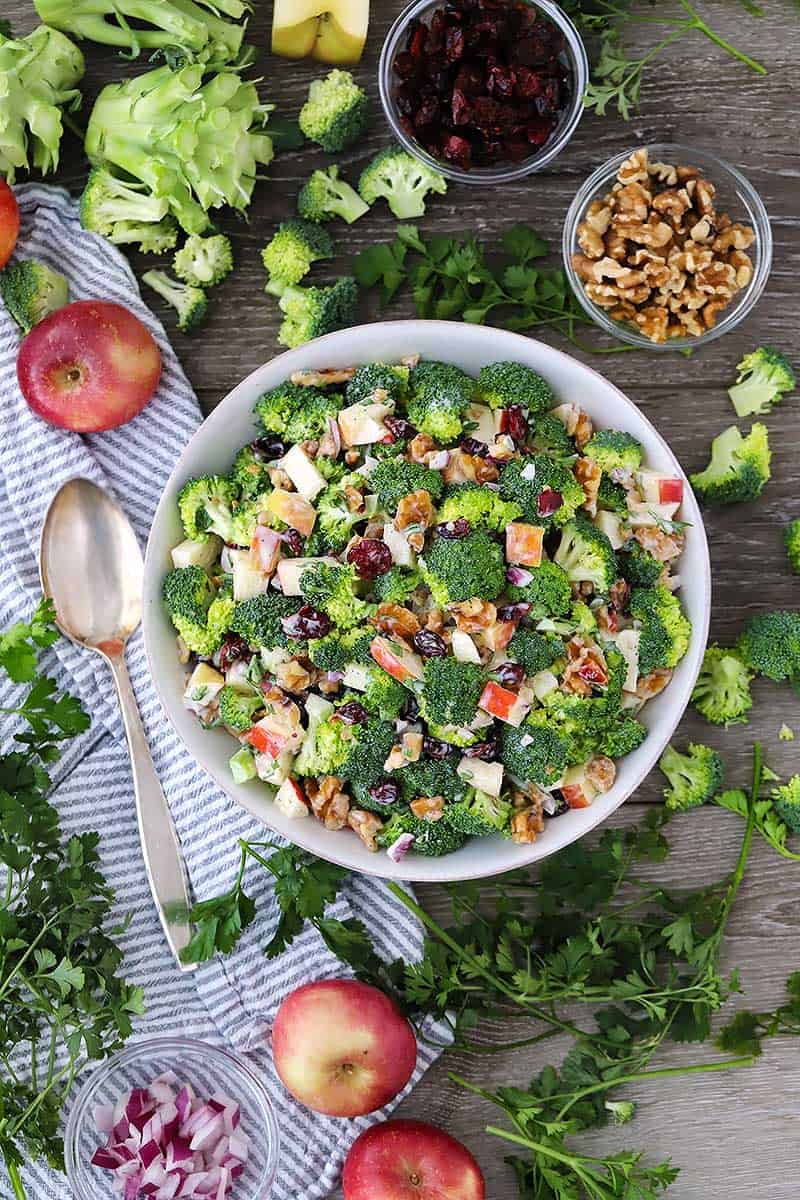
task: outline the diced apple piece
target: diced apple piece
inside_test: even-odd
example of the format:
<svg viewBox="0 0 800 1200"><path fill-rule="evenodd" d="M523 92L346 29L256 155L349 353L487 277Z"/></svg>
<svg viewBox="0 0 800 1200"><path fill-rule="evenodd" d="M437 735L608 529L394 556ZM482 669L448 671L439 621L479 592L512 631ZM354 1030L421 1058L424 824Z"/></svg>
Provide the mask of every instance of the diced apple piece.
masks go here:
<svg viewBox="0 0 800 1200"><path fill-rule="evenodd" d="M319 557L304 557L288 559L284 558L279 561L277 567L277 575L283 594L289 596L301 596L300 580L304 572L310 567L320 563L327 563L333 565L338 565L336 559L330 556L323 556Z"/></svg>
<svg viewBox="0 0 800 1200"><path fill-rule="evenodd" d="M216 534L211 534L206 542L200 542L188 539L172 549L171 554L173 567L178 568L191 566L210 567L218 560L222 547L222 541Z"/></svg>
<svg viewBox="0 0 800 1200"><path fill-rule="evenodd" d="M383 540L390 550L394 564L413 568L416 564L416 556L403 532L396 530L392 522L385 524L383 528Z"/></svg>
<svg viewBox="0 0 800 1200"><path fill-rule="evenodd" d="M305 709L310 723L318 723L325 719L334 711L334 707L333 703L319 696L312 692L307 697L305 703Z"/></svg>
<svg viewBox="0 0 800 1200"><path fill-rule="evenodd" d="M561 782L560 789L565 801L571 809L581 809L589 807L597 795L597 790L586 777L584 766L573 766L566 771Z"/></svg>
<svg viewBox="0 0 800 1200"><path fill-rule="evenodd" d="M543 551L544 527L523 523L513 522L506 526L506 558L509 563L524 566L540 566L542 559Z"/></svg>
<svg viewBox="0 0 800 1200"><path fill-rule="evenodd" d="M602 510L597 513L594 523L598 529L608 537L614 550L620 549L626 541L623 532L622 522L618 514Z"/></svg>
<svg viewBox="0 0 800 1200"><path fill-rule="evenodd" d="M659 503L664 504L676 503L680 505L683 499L683 480L679 478L667 477L662 477L659 481Z"/></svg>
<svg viewBox="0 0 800 1200"><path fill-rule="evenodd" d="M252 553L256 561L257 566L265 575L271 575L274 571L281 554L282 541L280 536L276 531L260 524L256 526L251 546Z"/></svg>
<svg viewBox="0 0 800 1200"><path fill-rule="evenodd" d="M502 621L498 620L482 632L481 636L483 642L490 651L497 652L504 650L509 643L516 629L515 621Z"/></svg>
<svg viewBox="0 0 800 1200"><path fill-rule="evenodd" d="M518 699L518 694L491 680L485 686L479 700L479 707L494 717L507 722L509 714L513 711Z"/></svg>
<svg viewBox="0 0 800 1200"><path fill-rule="evenodd" d="M452 635L451 642L451 646L454 656L458 661L476 664L481 664L481 658L479 650L470 635L460 630L455 630Z"/></svg>
<svg viewBox="0 0 800 1200"><path fill-rule="evenodd" d="M284 751L275 759L269 754L255 754L256 771L259 779L276 787L281 785L289 777L294 760L294 755L288 751Z"/></svg>
<svg viewBox="0 0 800 1200"><path fill-rule="evenodd" d="M476 426L470 430L469 436L488 445L492 445L499 431L496 415L488 406L473 402L468 408L466 414L466 420Z"/></svg>
<svg viewBox="0 0 800 1200"><path fill-rule="evenodd" d="M580 415L580 409L575 404L566 403L551 410L551 414L562 422L570 433L574 432Z"/></svg>
<svg viewBox="0 0 800 1200"><path fill-rule="evenodd" d="M516 701L509 711L505 719L505 723L517 728L521 725L530 711L535 697L533 690L526 686L522 686L518 694Z"/></svg>
<svg viewBox="0 0 800 1200"><path fill-rule="evenodd" d="M309 808L302 789L296 781L287 777L281 785L274 798L274 804L281 813L289 819L300 819L309 816Z"/></svg>
<svg viewBox="0 0 800 1200"><path fill-rule="evenodd" d="M402 683L410 679L422 680L424 671L421 657L395 642L383 637L375 637L371 643L370 652L373 659L396 680Z"/></svg>
<svg viewBox="0 0 800 1200"><path fill-rule="evenodd" d="M296 444L283 456L280 464L293 483L297 491L302 497L310 502L326 487L326 481L313 462L300 445Z"/></svg>
<svg viewBox="0 0 800 1200"><path fill-rule="evenodd" d="M680 505L683 499L683 481L680 477L667 476L662 473L641 468L636 474L637 481L645 500L649 504L675 504Z"/></svg>
<svg viewBox="0 0 800 1200"><path fill-rule="evenodd" d="M266 591L269 585L269 576L261 571L253 554L249 551L229 548L228 553L231 565L233 580L233 596L237 602L249 599Z"/></svg>
<svg viewBox="0 0 800 1200"><path fill-rule="evenodd" d="M224 676L209 664L200 662L195 668L187 682L184 694L184 705L192 711L198 712L204 708L216 698L225 683Z"/></svg>
<svg viewBox="0 0 800 1200"><path fill-rule="evenodd" d="M382 403L356 404L341 410L338 415L338 422L341 433L342 441L345 446L353 446L371 444L379 442L386 436L387 430L382 419L392 411L390 406Z"/></svg>
<svg viewBox="0 0 800 1200"><path fill-rule="evenodd" d="M542 670L531 678L530 683L535 696L540 702L558 688L558 679L550 670Z"/></svg>
<svg viewBox="0 0 800 1200"><path fill-rule="evenodd" d="M265 727L261 721L244 734L244 741L255 749L259 756L268 756L276 760L286 748L289 740L287 732L279 732Z"/></svg>
<svg viewBox="0 0 800 1200"><path fill-rule="evenodd" d="M627 668L626 678L623 684L623 690L632 693L636 691L639 675L639 646L641 634L638 630L626 629L619 632L614 639L618 650L625 660Z"/></svg>
<svg viewBox="0 0 800 1200"><path fill-rule="evenodd" d="M275 0L272 34L272 52L283 57L297 59L311 56L319 61L331 64L356 64L361 58L368 30L369 16L369 0Z"/></svg>
<svg viewBox="0 0 800 1200"><path fill-rule="evenodd" d="M297 529L304 537L308 537L313 530L316 519L316 511L310 503L296 492L291 492L281 489L275 489L269 495L266 506L268 512L282 521L289 526Z"/></svg>
<svg viewBox="0 0 800 1200"><path fill-rule="evenodd" d="M456 769L459 776L467 781L477 789L495 797L501 794L504 770L501 763L487 762L477 759L463 756Z"/></svg>
<svg viewBox="0 0 800 1200"><path fill-rule="evenodd" d="M629 524L634 528L657 525L659 521L666 522L671 521L680 506L675 503L670 504L642 503L631 502L629 498L628 506L629 510Z"/></svg>

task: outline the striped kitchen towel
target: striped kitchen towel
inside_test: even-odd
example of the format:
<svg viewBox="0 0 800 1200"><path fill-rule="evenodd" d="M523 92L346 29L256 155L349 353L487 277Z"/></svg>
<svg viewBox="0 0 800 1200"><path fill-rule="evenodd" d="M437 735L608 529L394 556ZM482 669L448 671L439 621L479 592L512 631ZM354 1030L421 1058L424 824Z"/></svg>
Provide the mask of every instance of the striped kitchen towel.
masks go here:
<svg viewBox="0 0 800 1200"><path fill-rule="evenodd" d="M257 902L258 916L234 953L186 976L178 972L162 938L148 888L139 846L127 752L109 672L99 658L62 640L47 652L45 665L63 687L79 695L92 717L91 730L70 747L55 772L54 800L66 831L98 829L105 872L116 891L118 912L134 914L123 940L126 979L144 987L147 1012L137 1024L135 1037L180 1033L249 1051L271 1093L283 1134L278 1175L272 1194L276 1200L316 1200L335 1188L348 1145L378 1115L348 1123L320 1117L294 1103L276 1079L268 1047L270 1023L282 999L301 982L342 975L342 969L313 930L306 930L287 953L270 963L261 951L275 926L278 913L265 871L251 871L246 886ZM29 614L40 596L36 543L49 500L62 482L80 474L114 492L144 544L159 496L176 459L202 419L197 401L161 326L141 300L135 279L124 257L102 239L81 229L74 202L60 189L29 185L16 189L21 211L20 257L35 257L67 275L72 298L100 298L120 302L138 315L160 343L164 371L158 393L142 414L121 429L84 437L54 428L37 419L25 405L16 382L17 328L0 307L0 629ZM238 860L237 838L264 838L264 828L233 802L196 766L168 723L149 677L140 634L129 644L128 663L154 760L177 824L192 886L198 899L216 894L231 882ZM379 880L353 876L330 915L363 919L381 952L413 961L421 954L422 930ZM34 1163L24 1173L31 1200L68 1200L65 1178ZM427 1039L421 1042L413 1086L438 1055ZM8 1180L0 1177L0 1200L13 1200ZM428 1038L444 1042L446 1031L432 1026ZM5 746L13 729L3 728Z"/></svg>

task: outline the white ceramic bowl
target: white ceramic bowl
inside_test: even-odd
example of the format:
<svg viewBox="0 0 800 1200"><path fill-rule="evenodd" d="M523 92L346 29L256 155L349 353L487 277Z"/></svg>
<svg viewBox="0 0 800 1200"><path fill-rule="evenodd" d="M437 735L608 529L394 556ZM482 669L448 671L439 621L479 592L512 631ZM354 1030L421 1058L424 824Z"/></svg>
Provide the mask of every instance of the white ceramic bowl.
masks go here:
<svg viewBox="0 0 800 1200"><path fill-rule="evenodd" d="M256 781L239 786L232 781L227 764L235 744L225 730L204 731L190 712L183 708L184 670L176 656L174 631L160 601L162 581L171 564L170 549L182 539L177 508L177 493L189 477L228 470L237 449L255 435L252 409L259 396L299 368L341 367L379 360L393 362L408 354L449 361L476 376L483 364L512 359L532 367L546 377L561 400L578 402L599 426L628 430L643 444L647 466L683 477L683 471L663 438L630 400L599 374L565 354L517 333L458 323L414 320L373 324L338 332L273 359L246 378L219 404L190 441L169 479L157 510L149 540L145 565L144 626L145 642L153 678L167 714L192 755L226 793L279 834L319 856L356 871L407 881L443 881L494 875L541 859L578 839L610 816L639 786L665 749L688 703L701 664L708 633L711 591L708 549L700 511L687 482L682 517L690 523L680 569L682 602L694 628L690 647L668 688L644 708L643 719L652 733L636 751L619 762L615 786L587 809L571 811L548 822L544 835L534 845L520 846L500 838L472 840L457 852L439 859L409 854L397 865L384 853L370 853L351 831L331 832L312 819L290 821L272 806L267 786Z"/></svg>

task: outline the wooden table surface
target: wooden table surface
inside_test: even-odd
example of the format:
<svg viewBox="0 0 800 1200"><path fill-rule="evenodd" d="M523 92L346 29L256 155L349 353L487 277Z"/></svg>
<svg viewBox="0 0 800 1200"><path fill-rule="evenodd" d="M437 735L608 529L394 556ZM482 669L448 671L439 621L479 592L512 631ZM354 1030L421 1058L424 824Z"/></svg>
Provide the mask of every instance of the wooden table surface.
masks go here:
<svg viewBox="0 0 800 1200"><path fill-rule="evenodd" d="M557 248L566 209L579 184L595 166L620 151L646 141L676 141L709 149L744 170L767 204L775 241L774 265L767 289L755 311L737 330L692 356L633 353L602 358L577 354L627 392L668 439L688 473L706 463L710 438L733 422L734 414L725 392L741 355L771 341L800 363L800 158L798 154L800 13L791 0L772 0L762 21L749 16L736 0L699 0L698 6L716 30L767 64L769 75L760 79L696 35L681 40L653 69L643 90L641 112L628 124L616 117L585 116L569 147L545 173L495 190L453 185L446 196L433 199L422 225L426 231L461 233L466 230L494 239L514 222L528 221ZM678 1200L796 1200L797 1124L800 1107L800 1055L795 1044L772 1044L759 1065L745 1072L661 1081L640 1092L638 1118L623 1130L603 1130L582 1142L592 1148L640 1146L653 1161L670 1155L682 1173L671 1194ZM221 222L234 241L237 270L216 293L212 317L194 340L175 332L174 343L205 410L209 410L246 374L278 352L276 303L264 295L259 251L277 222L293 212L298 184L326 157L312 148L278 157L256 192L247 223L232 219ZM770 607L798 607L800 580L788 573L781 541L782 525L800 514L800 403L796 395L767 418L773 445L773 478L760 502L711 513L707 520L715 586L711 635L721 641L733 638L748 614ZM741 968L748 1005L767 1008L780 1001L784 979L798 963L799 868L758 846L731 924L725 964ZM490 1200L510 1200L518 1194L500 1145L482 1130L495 1112L447 1080L450 1069L482 1084L525 1083L559 1048L548 1042L547 1059L535 1049L475 1058L447 1055L428 1075L401 1111L441 1123L473 1149L485 1170ZM677 734L679 742L697 738L724 750L732 783L745 781L752 741L762 739L771 765L783 775L799 768L800 702L787 687L758 683L751 724L720 733L690 711ZM698 812L673 823L671 836L676 847L660 880L689 887L722 875L735 861L738 820L718 810ZM384 34L403 6L400 0L374 0L368 49L356 74L374 98L376 116L368 140L344 157L350 174L388 140L377 99L376 62ZM319 66L286 62L262 54L260 92L286 113L295 115ZM342 267L359 247L392 237L395 222L382 203L352 228L337 226ZM86 110L102 83L137 70L103 48L87 44ZM67 136L57 181L79 191L86 169L80 143ZM659 795L658 775L648 780L619 814L620 823L632 824ZM5 0L2 11L19 33L36 24L31 0ZM256 0L248 40L267 47L272 5ZM696 1061L709 1051L674 1047L660 1056L659 1066ZM419 891L433 913L445 913L441 895L427 886ZM776 740L783 721L799 730L797 743ZM391 317L414 316L408 297L392 305ZM543 332L542 340L565 347L558 335ZM364 307L365 321L380 316ZM516 1036L503 1028L501 1041Z"/></svg>

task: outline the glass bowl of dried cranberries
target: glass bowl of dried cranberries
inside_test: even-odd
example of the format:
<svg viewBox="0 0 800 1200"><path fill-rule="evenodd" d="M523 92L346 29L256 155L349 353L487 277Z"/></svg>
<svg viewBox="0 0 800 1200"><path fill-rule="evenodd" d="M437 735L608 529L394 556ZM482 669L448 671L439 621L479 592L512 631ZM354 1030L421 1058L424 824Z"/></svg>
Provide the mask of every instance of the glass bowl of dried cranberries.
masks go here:
<svg viewBox="0 0 800 1200"><path fill-rule="evenodd" d="M380 94L385 113L399 142L411 153L452 180L480 184L493 184L519 179L548 165L568 143L581 117L588 76L587 54L575 26L557 5L546 0L417 0L399 16L385 40L379 67Z"/></svg>

